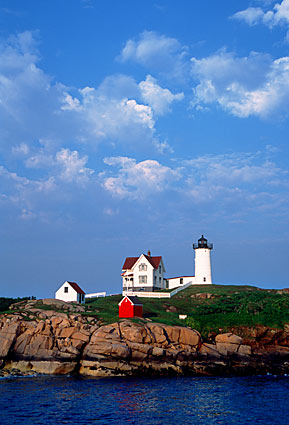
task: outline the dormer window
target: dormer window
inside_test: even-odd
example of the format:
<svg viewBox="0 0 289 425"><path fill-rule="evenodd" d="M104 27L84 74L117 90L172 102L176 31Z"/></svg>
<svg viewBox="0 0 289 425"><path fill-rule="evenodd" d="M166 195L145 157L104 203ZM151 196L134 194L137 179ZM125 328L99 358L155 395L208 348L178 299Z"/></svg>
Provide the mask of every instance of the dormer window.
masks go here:
<svg viewBox="0 0 289 425"><path fill-rule="evenodd" d="M139 265L139 271L147 271L147 265L144 263L143 263Z"/></svg>

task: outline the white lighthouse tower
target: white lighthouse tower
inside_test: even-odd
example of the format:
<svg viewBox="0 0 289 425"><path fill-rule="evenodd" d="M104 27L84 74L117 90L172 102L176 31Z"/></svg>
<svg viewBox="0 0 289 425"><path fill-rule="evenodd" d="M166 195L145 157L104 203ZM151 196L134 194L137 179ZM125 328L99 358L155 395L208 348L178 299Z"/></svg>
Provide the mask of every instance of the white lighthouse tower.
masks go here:
<svg viewBox="0 0 289 425"><path fill-rule="evenodd" d="M209 243L206 238L202 235L197 244L193 243L193 248L195 251L195 284L212 284L211 267L210 252L213 248L213 244Z"/></svg>

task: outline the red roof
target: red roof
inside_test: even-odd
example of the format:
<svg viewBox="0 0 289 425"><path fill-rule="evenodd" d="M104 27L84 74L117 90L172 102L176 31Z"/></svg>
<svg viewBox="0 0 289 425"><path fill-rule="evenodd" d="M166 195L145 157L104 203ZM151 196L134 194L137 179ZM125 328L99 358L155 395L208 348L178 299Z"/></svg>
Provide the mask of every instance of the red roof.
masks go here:
<svg viewBox="0 0 289 425"><path fill-rule="evenodd" d="M141 306L142 306L142 304L137 296L124 296L124 298L120 301L118 305L120 306L126 298L127 299L128 299L132 305Z"/></svg>
<svg viewBox="0 0 289 425"><path fill-rule="evenodd" d="M127 257L123 266L122 269L123 270L131 269L134 265L138 259L140 257Z"/></svg>
<svg viewBox="0 0 289 425"><path fill-rule="evenodd" d="M146 258L151 264L154 268L158 268L161 260L162 258L161 256L157 256L153 257L146 255L144 255Z"/></svg>
<svg viewBox="0 0 289 425"><path fill-rule="evenodd" d="M127 257L124 264L122 268L122 270L132 269L132 268L137 261L140 257ZM144 256L150 263L155 269L159 267L160 262L162 258L161 256L157 256L153 257L152 256L144 255Z"/></svg>
<svg viewBox="0 0 289 425"><path fill-rule="evenodd" d="M77 283L73 282L71 282L67 281L66 283L70 284L70 285L76 292L80 294L84 294L85 296L85 292L81 289Z"/></svg>

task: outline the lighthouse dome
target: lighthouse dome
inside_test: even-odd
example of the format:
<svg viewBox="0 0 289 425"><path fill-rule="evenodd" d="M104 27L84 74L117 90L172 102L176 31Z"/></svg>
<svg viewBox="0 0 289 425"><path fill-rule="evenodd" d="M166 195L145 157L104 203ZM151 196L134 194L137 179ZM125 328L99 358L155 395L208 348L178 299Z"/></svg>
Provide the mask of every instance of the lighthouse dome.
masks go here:
<svg viewBox="0 0 289 425"><path fill-rule="evenodd" d="M211 249L213 248L213 246L210 242L209 244L208 241L204 236L203 234L201 237L201 238L198 239L198 243L197 244L193 244L193 248L196 249L200 248Z"/></svg>

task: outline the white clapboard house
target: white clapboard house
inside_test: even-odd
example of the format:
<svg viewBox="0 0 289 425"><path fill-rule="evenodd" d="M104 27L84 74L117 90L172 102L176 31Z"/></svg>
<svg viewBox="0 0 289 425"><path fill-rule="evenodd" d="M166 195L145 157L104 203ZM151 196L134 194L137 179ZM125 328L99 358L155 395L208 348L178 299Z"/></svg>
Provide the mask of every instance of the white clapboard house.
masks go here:
<svg viewBox="0 0 289 425"><path fill-rule="evenodd" d="M161 256L151 256L150 250L147 255L142 253L139 257L127 257L122 268L123 292L128 291L145 291L150 292L156 290L165 289L164 275L165 269L163 261Z"/></svg>
<svg viewBox="0 0 289 425"><path fill-rule="evenodd" d="M74 282L66 281L61 286L56 292L55 295L55 299L56 299L68 302L73 302L84 303L85 301L85 292L80 288L78 284Z"/></svg>

